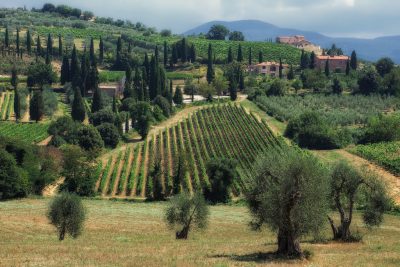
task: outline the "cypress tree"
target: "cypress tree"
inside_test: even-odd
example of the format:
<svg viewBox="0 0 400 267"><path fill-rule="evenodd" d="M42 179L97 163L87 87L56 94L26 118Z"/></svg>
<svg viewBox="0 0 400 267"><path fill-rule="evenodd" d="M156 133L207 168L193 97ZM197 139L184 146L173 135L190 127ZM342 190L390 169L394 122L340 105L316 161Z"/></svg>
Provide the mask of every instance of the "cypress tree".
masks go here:
<svg viewBox="0 0 400 267"><path fill-rule="evenodd" d="M314 69L315 67L315 58L316 56L313 50L310 56L310 62L309 67L310 69Z"/></svg>
<svg viewBox="0 0 400 267"><path fill-rule="evenodd" d="M87 83L87 87L86 85L88 91L90 90L94 93L99 86L99 76L98 72L97 63L95 59L93 63L89 68L89 71ZM102 102L100 101L99 103L101 104Z"/></svg>
<svg viewBox="0 0 400 267"><path fill-rule="evenodd" d="M155 59L157 64L159 64L160 60L159 59L159 50L157 45L156 44L154 55Z"/></svg>
<svg viewBox="0 0 400 267"><path fill-rule="evenodd" d="M252 65L252 49L253 48L249 47L249 65Z"/></svg>
<svg viewBox="0 0 400 267"><path fill-rule="evenodd" d="M143 77L147 76L146 75L146 72L143 68L142 73L142 90L144 98L143 101L150 101L149 92L146 82Z"/></svg>
<svg viewBox="0 0 400 267"><path fill-rule="evenodd" d="M77 121L82 122L85 120L86 114L85 108L82 96L80 91L79 88L74 88L74 99L72 104L71 115L74 121Z"/></svg>
<svg viewBox="0 0 400 267"><path fill-rule="evenodd" d="M81 83L80 85L81 91L81 95L84 96L85 96L87 91L89 90L90 84L89 78L90 66L90 61L87 54L85 52L82 56L81 65L81 75L80 79Z"/></svg>
<svg viewBox="0 0 400 267"><path fill-rule="evenodd" d="M211 43L209 44L208 53L207 71L207 80L210 85L213 80L214 80L215 75L213 65L213 54L212 47Z"/></svg>
<svg viewBox="0 0 400 267"><path fill-rule="evenodd" d="M112 109L113 113L117 113L117 108L116 97L114 93L113 98L112 105Z"/></svg>
<svg viewBox="0 0 400 267"><path fill-rule="evenodd" d="M125 80L124 89L123 93L124 99L134 97L134 95L132 85L133 80L132 79L132 70L130 66L128 65L126 70L125 73Z"/></svg>
<svg viewBox="0 0 400 267"><path fill-rule="evenodd" d="M8 48L10 44L9 37L9 32L8 27L6 27L5 32L5 39L4 44L6 48Z"/></svg>
<svg viewBox="0 0 400 267"><path fill-rule="evenodd" d="M19 28L17 28L16 37L16 51L18 55L20 52L20 33Z"/></svg>
<svg viewBox="0 0 400 267"><path fill-rule="evenodd" d="M17 71L15 66L13 66L11 76L11 84L14 88L16 90L18 86L18 76Z"/></svg>
<svg viewBox="0 0 400 267"><path fill-rule="evenodd" d="M169 97L168 99L171 105L172 105L173 101L173 82L174 81L170 80L169 91Z"/></svg>
<svg viewBox="0 0 400 267"><path fill-rule="evenodd" d="M18 89L16 88L15 87L14 104L14 114L15 112L16 121L19 121L21 118L21 107L20 94Z"/></svg>
<svg viewBox="0 0 400 267"><path fill-rule="evenodd" d="M102 38L103 37L100 37L99 50L99 61L102 65L104 58L104 44Z"/></svg>
<svg viewBox="0 0 400 267"><path fill-rule="evenodd" d="M294 72L293 65L290 65L290 68L287 76L288 80L293 80L294 78Z"/></svg>
<svg viewBox="0 0 400 267"><path fill-rule="evenodd" d="M135 68L135 72L134 79L133 84L134 82L135 93L138 101L143 101L145 100L145 96L144 95L142 83L143 83L142 79L141 74L138 68Z"/></svg>
<svg viewBox="0 0 400 267"><path fill-rule="evenodd" d="M32 50L32 39L31 35L30 30L27 31L26 40L26 45L28 54L30 55Z"/></svg>
<svg viewBox="0 0 400 267"><path fill-rule="evenodd" d="M79 87L81 83L80 79L81 77L81 72L78 59L77 52L75 44L72 51L71 61L70 74L70 80L72 83L73 87Z"/></svg>
<svg viewBox="0 0 400 267"><path fill-rule="evenodd" d="M328 78L330 74L330 71L329 60L326 60L325 67L325 74Z"/></svg>
<svg viewBox="0 0 400 267"><path fill-rule="evenodd" d="M148 55L149 54L145 53L144 62L143 64L144 70L143 80L145 81L148 86L149 84L149 80L150 68L150 64L149 60Z"/></svg>
<svg viewBox="0 0 400 267"><path fill-rule="evenodd" d="M228 51L228 55L227 60L228 64L233 62L233 55L231 46L230 46Z"/></svg>
<svg viewBox="0 0 400 267"><path fill-rule="evenodd" d="M122 51L122 41L121 37L118 37L117 44L117 53L121 53Z"/></svg>
<svg viewBox="0 0 400 267"><path fill-rule="evenodd" d="M233 76L233 74L230 79L229 87L230 97L231 100L234 101L237 99L237 84L236 80Z"/></svg>
<svg viewBox="0 0 400 267"><path fill-rule="evenodd" d="M282 79L283 79L283 67L282 60L280 57L279 66L279 78Z"/></svg>
<svg viewBox="0 0 400 267"><path fill-rule="evenodd" d="M167 41L164 41L164 46L163 57L164 61L163 59L164 66L166 69L168 62L168 50Z"/></svg>
<svg viewBox="0 0 400 267"><path fill-rule="evenodd" d="M350 65L353 70L356 70L358 65L357 55L355 51L352 51L350 62Z"/></svg>
<svg viewBox="0 0 400 267"><path fill-rule="evenodd" d="M38 34L37 38L36 49L36 54L37 56L41 56L42 54L42 49L40 36Z"/></svg>
<svg viewBox="0 0 400 267"><path fill-rule="evenodd" d="M94 89L94 91L92 103L91 109L92 113L94 113L102 109L103 108L102 97L102 93L98 86Z"/></svg>
<svg viewBox="0 0 400 267"><path fill-rule="evenodd" d="M158 63L155 56L153 56L151 60L150 67L149 88L149 92L150 100L153 100L157 95L161 94L160 81L160 69L158 65Z"/></svg>
<svg viewBox="0 0 400 267"><path fill-rule="evenodd" d="M37 122L41 120L44 114L44 104L42 92L41 90L36 90L33 94L33 95L30 101L29 109L30 115L30 119L35 121Z"/></svg>
<svg viewBox="0 0 400 267"><path fill-rule="evenodd" d="M70 68L69 61L67 56L64 56L63 59L61 69L61 75L60 79L61 85L65 85L64 84L71 81L70 78Z"/></svg>
<svg viewBox="0 0 400 267"><path fill-rule="evenodd" d="M240 90L244 90L245 89L244 78L244 74L242 70L240 71L239 82L239 86Z"/></svg>
<svg viewBox="0 0 400 267"><path fill-rule="evenodd" d="M178 54L176 45L173 45L172 49L172 53L171 58L172 65L177 64L178 60Z"/></svg>
<svg viewBox="0 0 400 267"><path fill-rule="evenodd" d="M238 62L242 62L243 60L243 56L241 44L239 44L238 51L237 60Z"/></svg>
<svg viewBox="0 0 400 267"><path fill-rule="evenodd" d="M96 60L95 57L94 42L94 41L93 37L92 36L90 43L90 64L94 64L92 63Z"/></svg>
<svg viewBox="0 0 400 267"><path fill-rule="evenodd" d="M350 61L348 60L346 64L346 76L348 76L350 74L350 70L351 66L350 65Z"/></svg>
<svg viewBox="0 0 400 267"><path fill-rule="evenodd" d="M184 63L188 62L187 61L187 43L186 38L184 38L182 39L181 48L181 61Z"/></svg>
<svg viewBox="0 0 400 267"><path fill-rule="evenodd" d="M190 59L193 64L195 62L197 57L196 54L196 50L194 44L191 45L190 54Z"/></svg>
<svg viewBox="0 0 400 267"><path fill-rule="evenodd" d="M261 51L259 51L259 56L258 57L259 63L262 63L264 61L263 58L263 52Z"/></svg>
<svg viewBox="0 0 400 267"><path fill-rule="evenodd" d="M60 59L63 58L63 47L62 38L61 34L59 34L58 39L58 55Z"/></svg>
<svg viewBox="0 0 400 267"><path fill-rule="evenodd" d="M183 96L181 88L178 86L175 91L175 93L173 99L174 103L177 105L182 105L183 103Z"/></svg>
<svg viewBox="0 0 400 267"><path fill-rule="evenodd" d="M46 50L47 48L47 53L49 56L51 58L53 54L53 43L52 38L50 34L48 34L47 45Z"/></svg>

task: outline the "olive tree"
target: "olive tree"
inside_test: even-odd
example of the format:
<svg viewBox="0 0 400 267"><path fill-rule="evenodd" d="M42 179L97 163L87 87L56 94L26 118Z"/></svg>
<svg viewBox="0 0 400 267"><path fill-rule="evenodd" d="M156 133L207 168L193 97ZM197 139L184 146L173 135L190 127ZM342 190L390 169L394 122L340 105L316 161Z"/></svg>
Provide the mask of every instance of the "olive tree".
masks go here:
<svg viewBox="0 0 400 267"><path fill-rule="evenodd" d="M378 226L382 223L385 210L387 210L389 206L389 199L384 185L380 180L372 174L363 173L358 171L345 162L337 162L333 168L331 176L331 197L334 205L340 216L340 222L338 226L335 223L333 219L329 216L328 217L332 230L334 239L346 242L357 241L357 238L352 235L350 228L357 199L362 199L362 203L364 207L363 218L366 225L371 226Z"/></svg>
<svg viewBox="0 0 400 267"><path fill-rule="evenodd" d="M85 210L82 203L80 198L77 195L65 192L55 197L50 204L47 216L50 221L50 223L56 227L58 232L60 241L64 240L66 234L68 234L75 239L82 233L83 225L85 218Z"/></svg>
<svg viewBox="0 0 400 267"><path fill-rule="evenodd" d="M293 149L288 149L281 151L271 151L260 157L256 164L256 175L253 180L249 191L246 195L249 207L253 217L251 225L255 231L265 225L277 233L277 239L278 247L277 254L287 257L303 257L303 253L300 246L300 238L311 233L319 233L326 219L328 209L327 198L329 192L327 171L314 157Z"/></svg>
<svg viewBox="0 0 400 267"><path fill-rule="evenodd" d="M165 219L169 227L176 230L176 239L187 239L189 232L192 228L205 229L208 223L209 209L203 196L201 193L196 193L192 198L189 193L184 192L171 198L171 199L165 213Z"/></svg>

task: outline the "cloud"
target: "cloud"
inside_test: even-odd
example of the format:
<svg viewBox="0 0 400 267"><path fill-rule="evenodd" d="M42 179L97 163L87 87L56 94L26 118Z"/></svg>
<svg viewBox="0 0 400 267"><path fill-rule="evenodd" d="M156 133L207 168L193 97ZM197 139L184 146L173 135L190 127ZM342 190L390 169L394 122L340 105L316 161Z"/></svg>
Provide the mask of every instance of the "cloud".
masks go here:
<svg viewBox="0 0 400 267"><path fill-rule="evenodd" d="M398 27L400 20L398 13L400 6L400 1L388 0L280 0L110 0L1 0L0 6L17 6L40 7L46 2L52 2L56 4L66 3L87 10L93 10L97 15L117 18L128 19L134 22L140 21L149 26L154 26L159 29L169 28L178 33L185 31L200 24L213 20L259 19L282 27L286 27L317 31L325 34L339 36L361 36L396 35L400 34Z"/></svg>

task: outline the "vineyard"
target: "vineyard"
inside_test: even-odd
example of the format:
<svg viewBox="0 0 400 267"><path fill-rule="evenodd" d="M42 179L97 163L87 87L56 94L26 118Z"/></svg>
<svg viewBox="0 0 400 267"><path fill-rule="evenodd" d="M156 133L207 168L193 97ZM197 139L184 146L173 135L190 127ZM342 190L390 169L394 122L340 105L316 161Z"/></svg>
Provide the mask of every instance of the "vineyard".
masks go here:
<svg viewBox="0 0 400 267"><path fill-rule="evenodd" d="M136 197L147 197L152 191L154 181L150 175L157 164L161 169L161 183L165 194L170 196L176 174L183 159L187 168L183 180L179 181L179 187L192 192L211 185L206 170L206 165L209 160L216 157L234 158L238 163L238 171L240 178L234 182L233 194L240 195L248 186L248 178L254 174L253 164L258 154L274 149L280 149L284 144L272 134L265 122L259 122L257 118L247 113L241 106L223 105L201 109L185 120L149 138L144 142L136 145L130 146L105 160L98 168L99 177L96 187L97 191L104 196L111 197L131 198Z"/></svg>
<svg viewBox="0 0 400 267"><path fill-rule="evenodd" d="M390 142L386 143L381 143L366 145L359 145L354 148L350 149L350 152L367 159L372 161L380 165L389 171L396 175L400 175L400 142Z"/></svg>
<svg viewBox="0 0 400 267"><path fill-rule="evenodd" d="M10 92L2 92L4 93L0 93L0 120L7 121L7 120L11 120L12 116L14 116L14 93Z"/></svg>
<svg viewBox="0 0 400 267"><path fill-rule="evenodd" d="M4 122L0 122L0 136L12 137L30 143L37 143L47 138L48 136L47 130L49 125L41 123L24 123Z"/></svg>

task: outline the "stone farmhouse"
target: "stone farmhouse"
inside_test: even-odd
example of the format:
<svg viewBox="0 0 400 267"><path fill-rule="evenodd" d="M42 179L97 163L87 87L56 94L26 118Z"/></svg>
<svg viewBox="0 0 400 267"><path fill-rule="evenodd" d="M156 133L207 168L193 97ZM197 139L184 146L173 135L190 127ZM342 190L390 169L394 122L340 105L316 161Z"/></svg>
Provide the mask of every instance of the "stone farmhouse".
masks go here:
<svg viewBox="0 0 400 267"><path fill-rule="evenodd" d="M248 68L249 73L273 77L278 77L279 75L279 66L280 64L276 62L264 62L254 65L250 65ZM289 65L287 64L283 64L283 74L286 75L288 71L289 67Z"/></svg>
<svg viewBox="0 0 400 267"><path fill-rule="evenodd" d="M345 55L339 56L333 56L325 55L323 56L319 55L321 56L316 56L315 61L315 68L323 71L325 69L326 63L328 60L329 64L330 71L335 72L345 72L346 70L347 62L351 59L347 56L343 56Z"/></svg>
<svg viewBox="0 0 400 267"><path fill-rule="evenodd" d="M304 36L300 35L297 35L293 36L281 36L276 38L276 42L278 43L290 45L295 47L299 49L302 49L308 52L313 52L317 55L321 55L323 51L322 50L320 46L315 45L306 39Z"/></svg>

